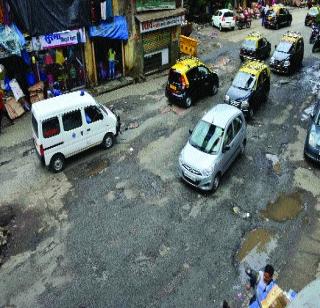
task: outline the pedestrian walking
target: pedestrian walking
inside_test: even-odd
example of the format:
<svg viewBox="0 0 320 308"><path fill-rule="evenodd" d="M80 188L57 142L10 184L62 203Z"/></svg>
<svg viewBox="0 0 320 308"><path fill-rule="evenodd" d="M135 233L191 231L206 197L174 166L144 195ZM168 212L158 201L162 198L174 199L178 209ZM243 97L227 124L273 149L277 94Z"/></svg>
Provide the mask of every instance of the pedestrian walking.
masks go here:
<svg viewBox="0 0 320 308"><path fill-rule="evenodd" d="M109 48L108 54L109 70L109 79L115 79L115 60L116 52L111 48Z"/></svg>
<svg viewBox="0 0 320 308"><path fill-rule="evenodd" d="M265 13L265 8L266 7L262 6L261 11L261 25L264 26L265 22L265 17L266 11Z"/></svg>
<svg viewBox="0 0 320 308"><path fill-rule="evenodd" d="M8 120L10 125L13 125L14 123L13 121L10 117L7 111L3 102L3 94L1 90L0 92L0 133L1 135L2 121L3 117L6 117Z"/></svg>
<svg viewBox="0 0 320 308"><path fill-rule="evenodd" d="M249 305L250 308L256 308L261 307L261 301L265 299L271 290L276 284L273 279L274 269L272 265L268 264L264 267L264 271L261 271L257 272L253 270L249 269L246 270L247 275L250 277L250 283L251 284L247 285L247 289L253 289L255 293L251 299Z"/></svg>

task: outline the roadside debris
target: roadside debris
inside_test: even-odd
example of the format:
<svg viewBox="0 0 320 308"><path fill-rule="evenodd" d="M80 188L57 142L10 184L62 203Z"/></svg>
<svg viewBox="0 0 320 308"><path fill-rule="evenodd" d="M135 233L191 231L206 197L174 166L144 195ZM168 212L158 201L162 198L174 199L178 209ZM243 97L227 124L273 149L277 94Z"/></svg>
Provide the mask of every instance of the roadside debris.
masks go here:
<svg viewBox="0 0 320 308"><path fill-rule="evenodd" d="M139 124L136 120L135 122L131 122L128 126L128 129L135 129L139 127Z"/></svg>
<svg viewBox="0 0 320 308"><path fill-rule="evenodd" d="M267 153L266 156L267 159L272 162L273 171L278 175L282 174L281 173L281 168L280 161L277 155L269 153Z"/></svg>
<svg viewBox="0 0 320 308"><path fill-rule="evenodd" d="M232 209L233 213L239 216L244 219L247 219L251 217L251 214L248 212L246 212L239 207L238 206L234 206Z"/></svg>

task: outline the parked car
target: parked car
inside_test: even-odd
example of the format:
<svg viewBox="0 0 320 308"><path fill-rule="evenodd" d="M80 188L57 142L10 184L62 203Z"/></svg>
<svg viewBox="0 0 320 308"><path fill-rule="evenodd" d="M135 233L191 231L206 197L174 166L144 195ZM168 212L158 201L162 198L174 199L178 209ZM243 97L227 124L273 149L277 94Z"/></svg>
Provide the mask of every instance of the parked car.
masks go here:
<svg viewBox="0 0 320 308"><path fill-rule="evenodd" d="M320 101L318 101L315 105L313 111L310 116L310 120L307 132L307 134L304 147L304 155L306 158L319 163L320 161Z"/></svg>
<svg viewBox="0 0 320 308"><path fill-rule="evenodd" d="M91 95L83 91L79 91L36 102L32 107L32 118L33 138L36 151L41 161L54 172L59 172L63 170L65 165L65 159L94 146L101 145L107 149L112 148L115 138L118 134L120 126L120 118L115 115L112 111L96 102Z"/></svg>
<svg viewBox="0 0 320 308"><path fill-rule="evenodd" d="M220 32L221 31L224 29L229 29L234 30L235 28L235 16L233 12L233 11L226 9L222 9L217 11L216 11L214 15L212 17L212 26L215 27L219 28Z"/></svg>
<svg viewBox="0 0 320 308"><path fill-rule="evenodd" d="M269 57L271 52L271 46L270 42L268 42L266 38L262 36L262 34L258 32L253 32L246 36L246 37L242 43L240 49L240 58L243 62L245 58L246 59L252 59L263 60Z"/></svg>
<svg viewBox="0 0 320 308"><path fill-rule="evenodd" d="M270 66L271 70L280 73L289 74L294 72L298 68L302 65L303 58L304 54L304 42L303 38L301 34L297 32L290 32L290 31L282 35L280 42L276 47L276 49L273 54L270 60Z"/></svg>
<svg viewBox="0 0 320 308"><path fill-rule="evenodd" d="M292 22L292 16L288 10L284 7L280 5L276 5L271 8L271 9L267 11L264 24L265 28L273 28L278 29L281 27L286 26L290 26Z"/></svg>
<svg viewBox="0 0 320 308"><path fill-rule="evenodd" d="M312 24L315 20L318 14L320 14L320 7L316 6L314 6L309 9L305 18L305 26L311 26Z"/></svg>
<svg viewBox="0 0 320 308"><path fill-rule="evenodd" d="M246 123L242 112L238 109L232 106L225 104L218 104L209 111L203 117L198 123L193 131L190 131L191 135L187 143L181 152L179 159L179 173L182 179L189 184L202 190L217 190L220 184L221 178L238 155L244 152L246 144Z"/></svg>
<svg viewBox="0 0 320 308"><path fill-rule="evenodd" d="M217 74L213 72L203 63L198 58L190 57L177 62L169 71L168 80L166 87L165 94L169 101L181 104L188 108L193 104L195 100L208 94L213 95L217 93L219 86L219 79Z"/></svg>
<svg viewBox="0 0 320 308"><path fill-rule="evenodd" d="M268 67L263 62L257 61L248 61L240 68L233 81L231 86L228 90L225 97L225 102L242 110L245 115L249 118L253 118L254 112L260 104L267 101L270 89L270 71Z"/></svg>

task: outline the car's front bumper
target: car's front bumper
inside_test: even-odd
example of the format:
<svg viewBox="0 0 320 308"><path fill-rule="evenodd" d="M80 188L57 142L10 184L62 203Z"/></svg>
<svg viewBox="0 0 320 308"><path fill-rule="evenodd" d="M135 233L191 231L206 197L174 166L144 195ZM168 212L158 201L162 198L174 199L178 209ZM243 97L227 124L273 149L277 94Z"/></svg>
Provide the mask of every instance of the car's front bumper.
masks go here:
<svg viewBox="0 0 320 308"><path fill-rule="evenodd" d="M288 74L290 71L290 66L285 66L282 64L271 64L270 62L269 66L271 70L276 72L284 74Z"/></svg>
<svg viewBox="0 0 320 308"><path fill-rule="evenodd" d="M213 177L211 176L207 176L197 175L192 173L179 164L179 166L178 171L181 178L187 183L194 187L198 188L202 190L207 191L212 189L213 181Z"/></svg>
<svg viewBox="0 0 320 308"><path fill-rule="evenodd" d="M315 162L320 163L320 149L317 149L307 144L305 144L304 151L304 155L309 159Z"/></svg>

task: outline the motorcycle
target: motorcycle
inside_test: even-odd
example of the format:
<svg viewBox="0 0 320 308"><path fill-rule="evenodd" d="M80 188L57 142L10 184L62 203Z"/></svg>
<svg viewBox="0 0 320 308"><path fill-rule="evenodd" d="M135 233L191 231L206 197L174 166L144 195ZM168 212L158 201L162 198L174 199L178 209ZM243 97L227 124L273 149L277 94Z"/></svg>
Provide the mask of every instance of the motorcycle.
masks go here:
<svg viewBox="0 0 320 308"><path fill-rule="evenodd" d="M320 26L315 24L312 24L312 29L311 34L309 39L309 43L312 44L314 44L316 38L320 33Z"/></svg>
<svg viewBox="0 0 320 308"><path fill-rule="evenodd" d="M320 52L320 33L318 33L314 40L314 43L312 49L312 53Z"/></svg>
<svg viewBox="0 0 320 308"><path fill-rule="evenodd" d="M248 16L242 15L244 14L240 14L240 15L236 17L236 25L239 30L243 29L244 28L250 28L251 26L251 18Z"/></svg>

